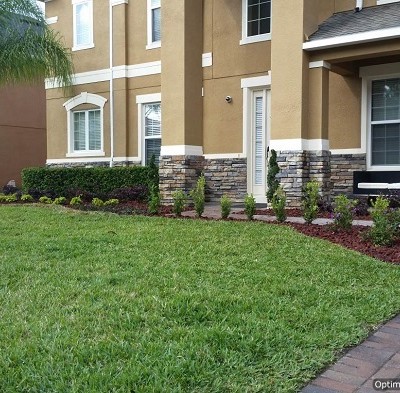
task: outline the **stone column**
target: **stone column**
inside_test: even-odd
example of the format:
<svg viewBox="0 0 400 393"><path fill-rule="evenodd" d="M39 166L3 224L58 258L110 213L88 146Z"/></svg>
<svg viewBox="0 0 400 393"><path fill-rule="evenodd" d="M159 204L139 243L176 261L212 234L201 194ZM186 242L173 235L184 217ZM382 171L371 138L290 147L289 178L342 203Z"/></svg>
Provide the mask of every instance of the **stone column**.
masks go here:
<svg viewBox="0 0 400 393"><path fill-rule="evenodd" d="M163 201L167 203L171 201L171 193L180 188L187 190L193 187L203 167L203 113L202 82L203 22L203 2L198 0L170 0L162 2L162 44L161 49L162 71L161 77L162 107L162 144L160 162L160 189Z"/></svg>

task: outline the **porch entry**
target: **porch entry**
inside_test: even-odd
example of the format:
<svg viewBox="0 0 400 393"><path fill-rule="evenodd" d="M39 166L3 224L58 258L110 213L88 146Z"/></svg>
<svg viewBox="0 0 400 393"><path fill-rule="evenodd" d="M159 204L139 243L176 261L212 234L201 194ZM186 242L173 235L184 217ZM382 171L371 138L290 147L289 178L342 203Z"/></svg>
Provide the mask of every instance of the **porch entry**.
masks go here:
<svg viewBox="0 0 400 393"><path fill-rule="evenodd" d="M250 155L248 164L250 165L249 178L249 189L258 203L266 203L267 179L267 169L269 150L269 126L270 90L265 89L261 90L256 90L252 92L250 113L251 119L251 132Z"/></svg>

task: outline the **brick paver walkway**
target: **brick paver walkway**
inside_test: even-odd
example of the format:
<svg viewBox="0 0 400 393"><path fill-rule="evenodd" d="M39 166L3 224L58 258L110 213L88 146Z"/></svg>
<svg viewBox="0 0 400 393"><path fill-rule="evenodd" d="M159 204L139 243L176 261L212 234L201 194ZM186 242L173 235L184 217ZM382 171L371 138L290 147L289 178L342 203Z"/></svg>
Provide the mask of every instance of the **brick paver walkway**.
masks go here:
<svg viewBox="0 0 400 393"><path fill-rule="evenodd" d="M374 389L374 380L381 379L400 380L400 315L399 315L381 327L360 345L350 350L333 365L303 389L300 393L376 393L377 391L394 392L400 392L400 389L396 390L390 389ZM213 218L220 218L220 206L207 205L203 216ZM245 214L238 214L243 208L232 209L233 216L238 219L246 219ZM262 221L273 221L276 217L268 216L255 216L254 219ZM313 224L324 225L329 224L333 220L325 219L316 219ZM296 222L304 222L303 218L299 217L288 217L287 221ZM352 224L368 226L371 225L371 221L356 221ZM193 216L196 214L192 211L183 213L187 216Z"/></svg>
<svg viewBox="0 0 400 393"><path fill-rule="evenodd" d="M303 389L300 393L375 393L383 389L374 389L374 380L381 379L389 379L394 380L400 377L400 315L384 325L360 345L352 349L344 356L317 378ZM399 392L400 390L388 389L384 392Z"/></svg>

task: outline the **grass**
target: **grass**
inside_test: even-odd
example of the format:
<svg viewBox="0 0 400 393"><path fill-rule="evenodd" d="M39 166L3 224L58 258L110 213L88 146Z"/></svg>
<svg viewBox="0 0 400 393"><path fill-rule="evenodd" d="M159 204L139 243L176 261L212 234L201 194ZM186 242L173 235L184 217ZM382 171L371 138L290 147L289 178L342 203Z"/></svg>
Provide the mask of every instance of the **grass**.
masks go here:
<svg viewBox="0 0 400 393"><path fill-rule="evenodd" d="M286 227L259 223L219 222L138 217L120 217L109 214L87 214L55 207L0 206L0 389L1 393L28 392L266 392L296 392L323 367L334 360L342 348L358 343L374 327L400 310L400 269L320 240L308 238Z"/></svg>

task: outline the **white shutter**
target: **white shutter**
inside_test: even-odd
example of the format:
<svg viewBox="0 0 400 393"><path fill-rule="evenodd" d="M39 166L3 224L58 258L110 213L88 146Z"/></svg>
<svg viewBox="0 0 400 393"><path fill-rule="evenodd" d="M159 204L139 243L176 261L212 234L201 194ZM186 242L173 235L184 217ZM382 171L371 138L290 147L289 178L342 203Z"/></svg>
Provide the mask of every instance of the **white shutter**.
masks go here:
<svg viewBox="0 0 400 393"><path fill-rule="evenodd" d="M263 125L263 97L256 97L255 102L255 185L263 185L263 175L264 159L263 138L263 134L264 130Z"/></svg>

